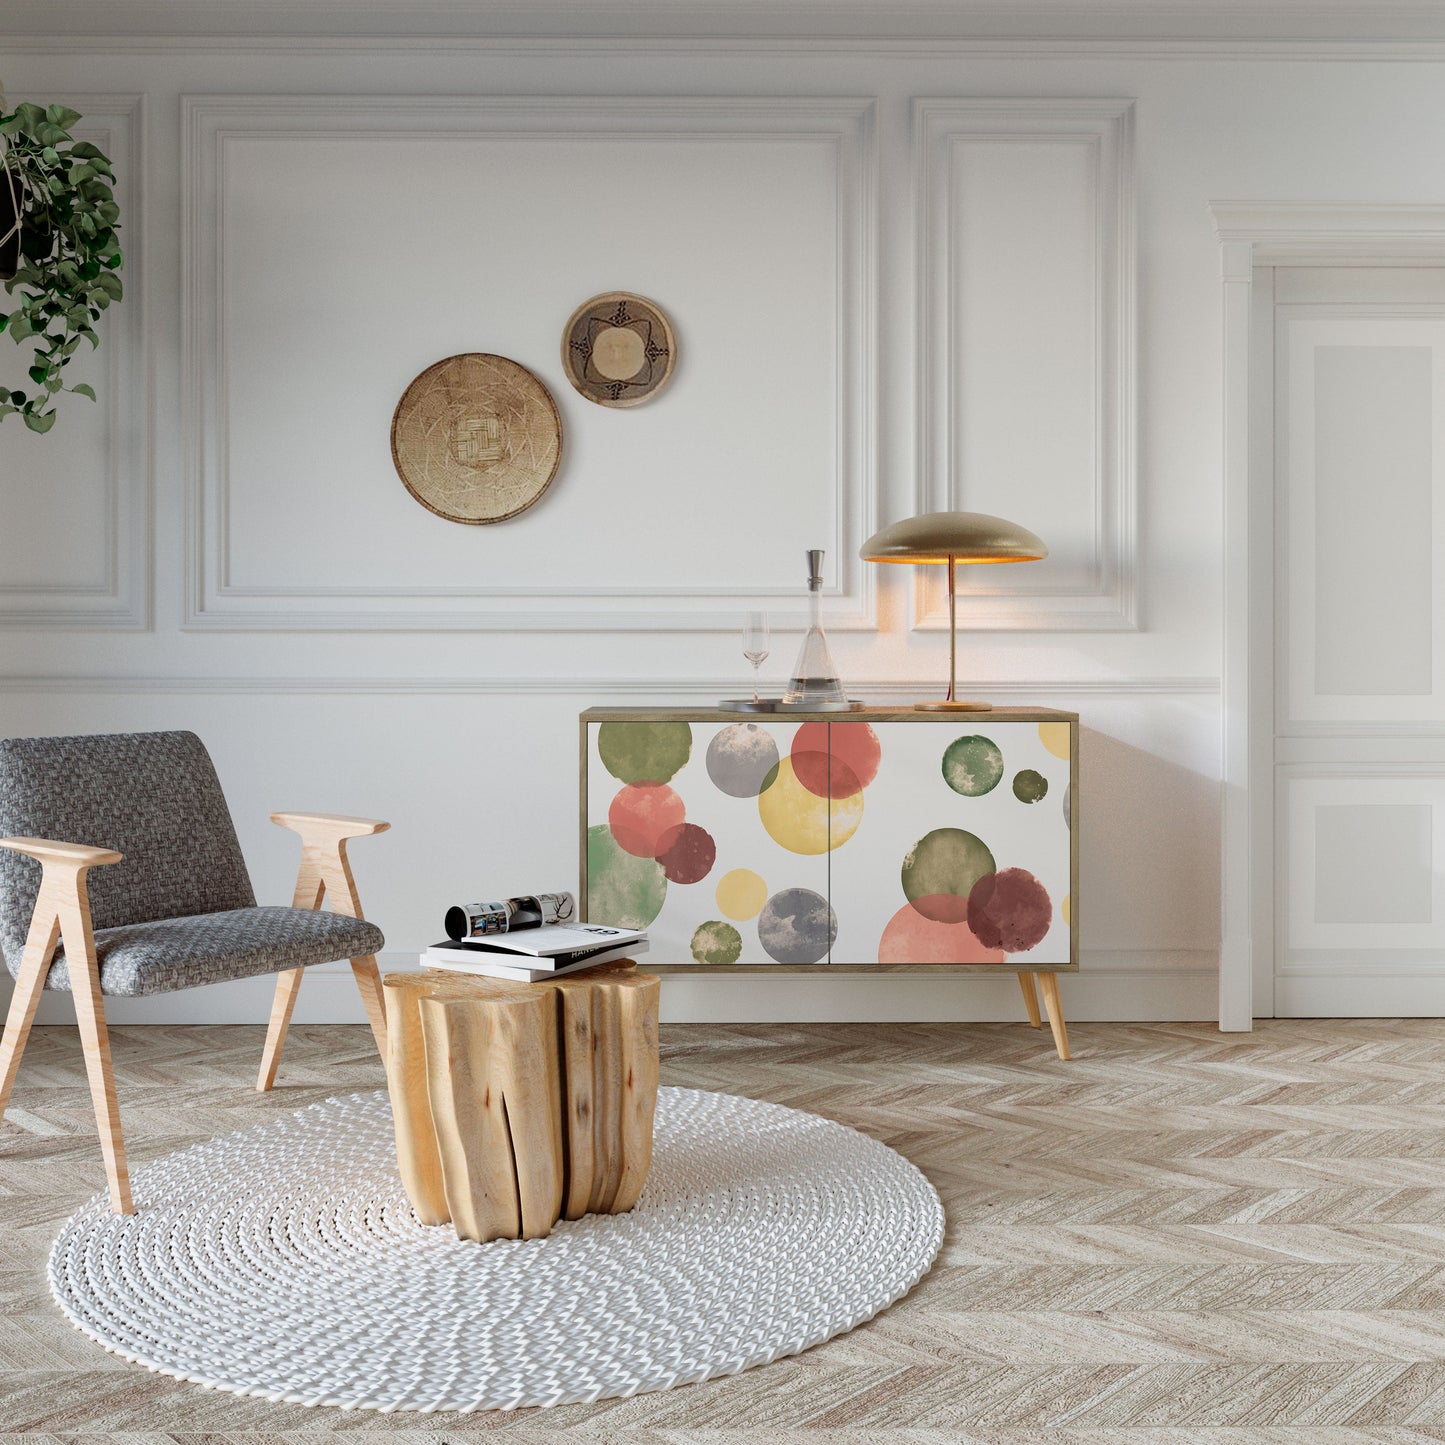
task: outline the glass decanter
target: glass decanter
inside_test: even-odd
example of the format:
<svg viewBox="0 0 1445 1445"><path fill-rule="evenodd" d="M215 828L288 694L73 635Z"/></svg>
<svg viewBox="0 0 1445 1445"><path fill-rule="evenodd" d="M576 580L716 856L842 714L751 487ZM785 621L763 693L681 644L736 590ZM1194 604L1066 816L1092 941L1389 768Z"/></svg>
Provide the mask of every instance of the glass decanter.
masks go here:
<svg viewBox="0 0 1445 1445"><path fill-rule="evenodd" d="M801 709L809 708L832 709L846 708L850 705L836 671L821 620L821 601L823 549L808 550L809 625L789 683L782 699L782 707Z"/></svg>

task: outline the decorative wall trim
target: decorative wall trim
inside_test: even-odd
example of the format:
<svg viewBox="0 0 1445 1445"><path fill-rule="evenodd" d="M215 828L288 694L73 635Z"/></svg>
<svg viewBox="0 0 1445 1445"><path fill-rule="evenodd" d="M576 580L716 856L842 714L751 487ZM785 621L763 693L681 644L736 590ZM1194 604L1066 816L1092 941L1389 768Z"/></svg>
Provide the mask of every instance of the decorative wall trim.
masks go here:
<svg viewBox="0 0 1445 1445"><path fill-rule="evenodd" d="M629 54L729 54L886 55L892 57L1089 58L1192 62L1202 61L1439 63L1445 56L1445 37L1408 33L1405 24L1390 24L1377 5L1369 7L1371 18L1396 34L1369 39L1356 23L1354 38L1309 37L1299 33L1340 17L1329 9L1314 17L1296 5L1278 7L1274 28L1294 31L1293 36L1212 37L1204 33L1213 19L1227 30L1232 17L1228 6L1176 6L1189 31L1171 38L1160 25L1161 6L1144 4L1132 18L1125 7L1109 6L1117 34L1089 33L1078 5L1028 8L1039 34L1019 33L1020 8L1011 0L987 34L982 26L967 34L967 9L954 5L935 11L932 25L907 24L896 7L885 12L892 34L821 33L817 10L799 20L796 34L648 34L638 21L606 23L603 6L588 6L589 28L547 35L535 25L516 34L459 34L455 13L442 29L422 23L417 9L406 12L414 33L389 35L347 29L334 11L327 34L281 34L274 7L225 6L226 34L154 30L121 24L115 0L94 0L94 22L78 20L74 32L0 31L4 51L14 55L139 54L202 52L249 54L380 53L439 54L488 52L549 57L614 52ZM1416 8L1416 18L1438 23L1439 8L1428 2ZM1266 7L1249 4L1243 11L1258 22ZM103 19L115 25L110 31L93 28ZM877 5L867 6L871 18L885 14ZM675 6L668 29L677 31ZM1140 39L1141 28L1156 32Z"/></svg>
<svg viewBox="0 0 1445 1445"><path fill-rule="evenodd" d="M1135 353L1136 247L1133 101L1121 99L1080 100L919 98L914 101L913 132L918 274L918 511L972 508L959 479L953 475L953 382L959 358L953 328L952 280L956 266L955 205L946 165L954 147L973 142L1041 141L1089 148L1093 159L1096 227L1093 304L1096 318L1094 503L1095 529L1092 586L1060 589L1043 584L1000 591L995 584L964 577L958 589L969 598L959 623L970 630L1113 631L1138 628L1135 454L1136 414ZM936 579L919 576L915 582L913 628L928 630L948 628L946 597Z"/></svg>
<svg viewBox="0 0 1445 1445"><path fill-rule="evenodd" d="M1273 336L1273 286L1256 295L1255 268L1306 265L1445 263L1445 206L1222 201L1210 204L1221 246L1224 434L1223 672L1221 681L1222 843L1219 1014L1221 1030L1248 1031L1254 1017L1294 1008L1294 999L1274 974L1275 837L1273 780L1275 768L1273 405L1274 376L1259 375L1253 363L1257 333ZM1316 725L1309 735L1330 735Z"/></svg>
<svg viewBox="0 0 1445 1445"><path fill-rule="evenodd" d="M837 579L825 592L830 627L839 630L876 630L875 570L858 561L857 548L874 526L876 464L874 346L877 245L875 101L855 98L540 98L281 96L183 96L183 261L187 573L185 626L192 629L399 631L731 631L741 607L797 610L797 590L618 587L357 586L349 589L236 587L228 583L225 371L222 329L225 147L228 139L253 133L268 137L569 138L593 144L611 138L640 137L690 144L724 139L825 145L837 154L838 378L834 535L827 540L837 564Z"/></svg>
<svg viewBox="0 0 1445 1445"><path fill-rule="evenodd" d="M151 585L152 410L150 397L149 300L146 273L147 221L145 187L146 147L145 96L133 94L66 93L66 102L84 116L79 131L99 143L115 164L126 260L124 301L107 314L107 384L97 403L106 411L108 439L103 499L106 515L106 558L104 575L85 585L25 585L0 582L0 629L142 630L150 625ZM71 401L68 406L77 410L85 404Z"/></svg>
<svg viewBox="0 0 1445 1445"><path fill-rule="evenodd" d="M0 699L12 694L177 695L200 694L237 695L550 695L589 698L624 696L719 698L738 691L738 678L612 677L486 677L462 678L389 676L354 678L203 676L96 676L49 677L39 675L0 677ZM1021 698L1103 696L1217 696L1218 678L1185 676L1100 679L1058 679L1050 681L970 680L970 691L989 697ZM876 702L936 695L940 691L936 678L849 682L850 693Z"/></svg>

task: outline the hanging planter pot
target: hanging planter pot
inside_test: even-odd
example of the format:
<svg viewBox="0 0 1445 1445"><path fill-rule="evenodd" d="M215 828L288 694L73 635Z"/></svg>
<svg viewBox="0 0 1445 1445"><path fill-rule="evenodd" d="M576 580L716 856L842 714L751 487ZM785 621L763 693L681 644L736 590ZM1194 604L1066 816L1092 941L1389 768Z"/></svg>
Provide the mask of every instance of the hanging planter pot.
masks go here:
<svg viewBox="0 0 1445 1445"><path fill-rule="evenodd" d="M4 152L0 150L0 282L12 280L19 268L21 227L21 184L15 172L5 164Z"/></svg>

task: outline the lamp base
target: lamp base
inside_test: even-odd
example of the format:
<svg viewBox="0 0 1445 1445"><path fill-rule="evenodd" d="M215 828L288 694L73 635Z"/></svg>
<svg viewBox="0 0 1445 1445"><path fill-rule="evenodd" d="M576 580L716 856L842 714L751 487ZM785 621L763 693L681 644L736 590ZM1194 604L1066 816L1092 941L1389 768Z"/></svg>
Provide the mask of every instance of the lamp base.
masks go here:
<svg viewBox="0 0 1445 1445"><path fill-rule="evenodd" d="M976 712L991 711L993 707L992 703L977 701L926 701L914 703L914 710L935 712Z"/></svg>

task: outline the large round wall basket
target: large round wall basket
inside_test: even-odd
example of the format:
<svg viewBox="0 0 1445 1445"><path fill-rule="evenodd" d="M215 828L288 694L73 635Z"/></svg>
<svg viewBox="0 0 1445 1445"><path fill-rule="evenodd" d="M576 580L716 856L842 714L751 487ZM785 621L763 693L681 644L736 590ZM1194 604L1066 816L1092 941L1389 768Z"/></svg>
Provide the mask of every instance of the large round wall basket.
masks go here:
<svg viewBox="0 0 1445 1445"><path fill-rule="evenodd" d="M565 329L562 344L562 362L569 381L580 394L603 407L623 408L636 406L654 397L669 382L676 364L676 340L669 320L658 305L632 293L614 292L593 297L574 312Z"/></svg>
<svg viewBox="0 0 1445 1445"><path fill-rule="evenodd" d="M391 445L396 471L414 498L434 513L456 523L479 524L498 522L517 515L537 502L552 481L561 460L561 422L550 392L530 370L502 356L480 353L454 355L426 369L406 388L392 418Z"/></svg>

